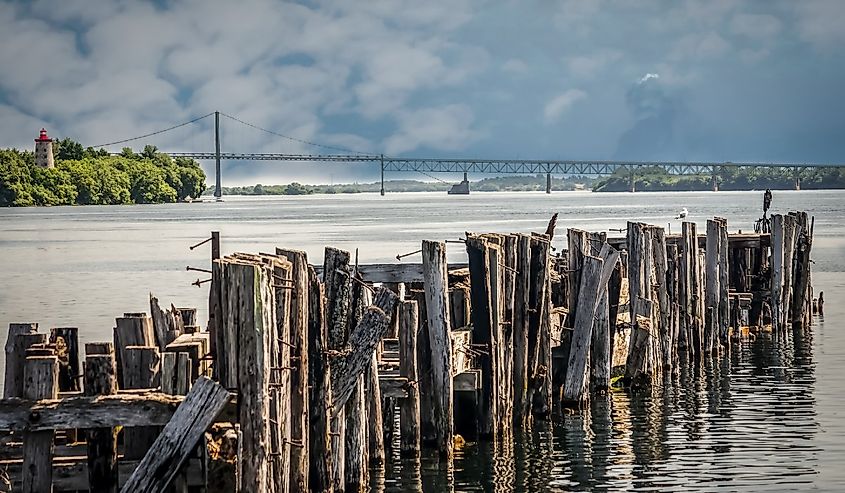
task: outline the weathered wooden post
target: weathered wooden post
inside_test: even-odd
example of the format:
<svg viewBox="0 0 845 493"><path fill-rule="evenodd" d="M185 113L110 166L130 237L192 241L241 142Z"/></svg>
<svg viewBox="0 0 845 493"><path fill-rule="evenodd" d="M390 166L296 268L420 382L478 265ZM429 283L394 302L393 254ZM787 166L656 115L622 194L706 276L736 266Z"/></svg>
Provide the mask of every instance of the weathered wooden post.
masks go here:
<svg viewBox="0 0 845 493"><path fill-rule="evenodd" d="M654 297L659 305L658 310L658 323L659 351L655 352L656 361L660 367L672 367L672 349L671 304L667 282L667 275L668 265L665 234L664 229L660 227L651 227L653 266L654 270L652 283L653 289L657 293Z"/></svg>
<svg viewBox="0 0 845 493"><path fill-rule="evenodd" d="M117 461L118 457L116 428L100 428L87 430L87 459L89 488L91 492L100 493L113 493L117 491L118 485L118 476ZM85 396L110 395L117 393L117 371L113 347L111 343L86 344L86 353L84 377L84 392Z"/></svg>
<svg viewBox="0 0 845 493"><path fill-rule="evenodd" d="M33 492L47 492L52 491L52 483L53 473L52 462L54 435L54 431L24 432L23 440L22 491L26 493ZM23 398L31 400L52 399L58 399L58 360L56 356L38 356L26 358L23 377Z"/></svg>
<svg viewBox="0 0 845 493"><path fill-rule="evenodd" d="M63 328L51 328L50 343L56 345L56 354L59 360L59 391L76 391L80 390L79 381L80 375L78 332L78 328L72 327L67 327Z"/></svg>
<svg viewBox="0 0 845 493"><path fill-rule="evenodd" d="M719 335L720 322L719 317L719 299L721 294L719 268L721 261L721 243L720 223L713 219L707 219L706 247L705 252L706 261L705 284L705 304L706 308L703 347L704 351L708 353L719 347L713 342Z"/></svg>
<svg viewBox="0 0 845 493"><path fill-rule="evenodd" d="M718 333L719 341L724 347L729 348L730 308L729 294L730 280L729 238L727 221L725 218L716 218L719 224L720 245L719 267L718 271L719 279L719 291L718 316L719 320Z"/></svg>
<svg viewBox="0 0 845 493"><path fill-rule="evenodd" d="M799 229L797 233L797 246L795 256L796 271L794 276L793 301L792 307L793 317L793 325L803 327L808 317L807 301L812 298L809 294L810 290L810 254L812 249L813 237L812 225L808 225L808 219L806 211L799 213Z"/></svg>
<svg viewBox="0 0 845 493"><path fill-rule="evenodd" d="M531 240L530 281L528 312L528 325L527 394L523 411L523 417L532 414L539 417L546 417L551 411L551 369L541 362L541 355L550 355L550 348L546 351L545 345L550 343L550 338L543 338L543 327L549 327L547 318L549 314L549 310L547 306L550 273L549 261L550 242L547 235L532 235ZM544 399L540 402L535 402L535 395L539 393ZM541 387L546 387L545 391L540 391Z"/></svg>
<svg viewBox="0 0 845 493"><path fill-rule="evenodd" d="M291 402L290 406L291 422L290 430L292 446L290 454L290 492L304 492L308 487L308 453L309 435L308 418L309 413L308 390L308 329L309 297L308 266L306 252L291 250L277 249L275 253L284 257L291 263L292 269L291 295L289 311L290 337L290 390Z"/></svg>
<svg viewBox="0 0 845 493"><path fill-rule="evenodd" d="M563 405L577 407L585 396L587 366L594 322L601 292L601 283L603 259L584 254L581 258L581 283L578 289L579 296L578 309L575 321L571 347L569 355L567 372L563 389Z"/></svg>
<svg viewBox="0 0 845 493"><path fill-rule="evenodd" d="M448 281L445 243L423 240L422 247L423 272L431 361L434 419L434 435L436 446L443 458L451 459L453 452L453 427L452 412L453 404L452 371L452 353L450 331L450 320L448 298Z"/></svg>
<svg viewBox="0 0 845 493"><path fill-rule="evenodd" d="M157 347L137 346L128 346L123 348L123 384L122 389L130 390L135 389L151 389L159 387L160 381L160 355ZM159 431L158 427L132 427L124 429L124 455L129 460L140 460L154 442Z"/></svg>
<svg viewBox="0 0 845 493"><path fill-rule="evenodd" d="M323 275L323 282L325 289L328 337L328 350L333 351L343 351L346 342L348 326L348 319L351 308L351 288L350 253L336 248L326 247L324 256ZM332 413L331 424L331 433L333 460L332 465L333 488L339 492L345 488L345 450L346 418L344 412Z"/></svg>
<svg viewBox="0 0 845 493"><path fill-rule="evenodd" d="M37 333L38 323L10 323L9 327L7 340L5 346L5 360L4 391L3 398L22 397L22 392L23 374L26 348L25 344L33 344L37 342L30 338L19 338L19 336L33 334ZM38 338L43 339L47 337L41 334Z"/></svg>
<svg viewBox="0 0 845 493"><path fill-rule="evenodd" d="M157 346L152 323L152 319L148 317L143 313L125 313L123 317L116 318L116 326L114 329L114 344L118 375L118 383L121 388L125 388L123 373L124 366L123 359L126 347L131 346L141 346L148 347Z"/></svg>
<svg viewBox="0 0 845 493"><path fill-rule="evenodd" d="M333 492L332 475L332 443L330 438L331 400L331 383L328 350L328 337L325 316L323 286L318 280L314 269L308 266L309 288L308 338L309 370L309 440L309 489L312 491Z"/></svg>
<svg viewBox="0 0 845 493"><path fill-rule="evenodd" d="M530 273L531 263L531 236L521 234L517 235L516 274L514 285L514 305L512 322L513 354L513 397L514 417L519 427L527 417L523 412L527 408L528 368L528 352L529 296L531 281Z"/></svg>
<svg viewBox="0 0 845 493"><path fill-rule="evenodd" d="M784 317L783 312L785 308L783 304L784 296L784 270L785 258L784 254L786 230L784 216L779 214L772 214L771 219L772 230L771 237L771 294L770 298L772 313L772 329L776 332L780 332L784 329L783 324Z"/></svg>
<svg viewBox="0 0 845 493"><path fill-rule="evenodd" d="M681 324L685 342L692 356L700 358L702 349L702 339L699 308L699 263L698 243L695 223L685 221L682 226L681 273L683 295L681 299L682 304L681 309Z"/></svg>
<svg viewBox="0 0 845 493"><path fill-rule="evenodd" d="M492 249L486 239L468 233L466 243L470 273L472 329L472 342L474 346L484 348L478 359L481 371L481 385L478 410L479 418L479 439L494 439L498 420L497 412L496 357L495 325L498 318L491 297L491 275L489 258Z"/></svg>
<svg viewBox="0 0 845 493"><path fill-rule="evenodd" d="M416 384L418 375L416 366L417 358L418 309L416 301L404 301L399 304L399 350L400 374L408 380L408 397L400 401L400 453L405 456L415 457L419 455L420 447L420 416L419 389Z"/></svg>

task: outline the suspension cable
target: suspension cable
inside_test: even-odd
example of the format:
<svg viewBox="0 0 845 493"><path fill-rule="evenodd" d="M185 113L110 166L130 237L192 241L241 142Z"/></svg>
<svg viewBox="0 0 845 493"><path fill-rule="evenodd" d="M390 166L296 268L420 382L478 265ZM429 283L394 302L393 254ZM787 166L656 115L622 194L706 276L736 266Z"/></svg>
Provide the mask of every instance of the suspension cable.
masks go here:
<svg viewBox="0 0 845 493"><path fill-rule="evenodd" d="M345 148L321 144L293 137L269 130L260 126L246 122L228 114L221 112L220 114L230 119L247 126L264 132L296 142L317 147L348 153L368 156L372 154L352 150Z"/></svg>
<svg viewBox="0 0 845 493"><path fill-rule="evenodd" d="M94 146L96 148L100 148L109 146L133 141L156 135L163 133L191 124L215 114L212 112L205 115L183 123L181 124L140 136L122 140L107 143Z"/></svg>

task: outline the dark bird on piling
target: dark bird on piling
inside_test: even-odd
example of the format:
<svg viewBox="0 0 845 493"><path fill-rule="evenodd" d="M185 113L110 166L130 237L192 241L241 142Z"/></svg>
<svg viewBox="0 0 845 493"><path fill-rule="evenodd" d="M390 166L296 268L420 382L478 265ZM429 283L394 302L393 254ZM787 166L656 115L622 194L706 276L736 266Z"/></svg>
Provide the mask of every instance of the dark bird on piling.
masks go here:
<svg viewBox="0 0 845 493"><path fill-rule="evenodd" d="M549 242L553 239L557 221L558 213L554 213L549 222L545 233L549 238Z"/></svg>

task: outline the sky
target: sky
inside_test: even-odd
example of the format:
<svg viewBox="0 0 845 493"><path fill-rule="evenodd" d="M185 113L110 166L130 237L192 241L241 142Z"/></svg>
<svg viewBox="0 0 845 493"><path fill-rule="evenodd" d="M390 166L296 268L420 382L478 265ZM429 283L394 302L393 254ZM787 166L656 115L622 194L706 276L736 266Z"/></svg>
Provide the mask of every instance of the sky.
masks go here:
<svg viewBox="0 0 845 493"><path fill-rule="evenodd" d="M520 1L426 0L311 1L302 3L271 0L64 0L0 1L0 147L31 148L41 126L53 137L72 137L87 146L121 140L166 128L217 111L297 141L264 132L221 117L223 152L335 153L335 148L406 157L449 157L845 163L845 0L526 0ZM379 176L374 165L224 162L224 184L369 181ZM138 148L151 143L166 151L213 151L213 117L166 133L126 144ZM412 172L387 178L428 179Z"/></svg>

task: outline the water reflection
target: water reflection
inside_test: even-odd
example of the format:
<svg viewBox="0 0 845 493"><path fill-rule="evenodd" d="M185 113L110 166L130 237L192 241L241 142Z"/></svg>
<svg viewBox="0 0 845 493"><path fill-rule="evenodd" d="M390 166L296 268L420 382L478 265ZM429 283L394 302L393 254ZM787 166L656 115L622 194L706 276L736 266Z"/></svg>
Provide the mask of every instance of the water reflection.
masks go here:
<svg viewBox="0 0 845 493"><path fill-rule="evenodd" d="M389 464L377 491L618 491L622 490L679 491L743 490L747 491L799 489L811 486L818 471L818 448L812 443L818 431L814 396L815 374L811 331L796 330L780 336L763 333L733 345L731 350L705 358L696 364L683 361L677 373L668 372L654 389L639 392L617 391L593 398L585 410L556 417L552 422L535 424L531 429L515 432L513 439L500 443L469 444L457 450L453 464L443 464L432 457Z"/></svg>

